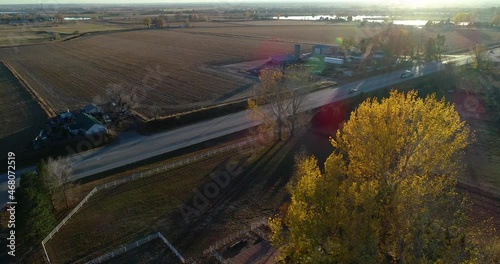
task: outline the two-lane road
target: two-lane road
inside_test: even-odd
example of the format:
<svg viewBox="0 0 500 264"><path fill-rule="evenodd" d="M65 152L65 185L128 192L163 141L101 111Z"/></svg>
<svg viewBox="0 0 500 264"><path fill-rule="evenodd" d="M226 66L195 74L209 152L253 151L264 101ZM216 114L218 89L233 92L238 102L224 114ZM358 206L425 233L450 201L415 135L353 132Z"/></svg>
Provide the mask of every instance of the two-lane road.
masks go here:
<svg viewBox="0 0 500 264"><path fill-rule="evenodd" d="M119 144L104 147L72 156L74 173L71 179L75 180L119 167L125 165L196 144L250 128L258 124L249 119L247 111L239 112L189 125L149 136L140 136L123 141ZM353 96L348 90L352 88L358 88L358 93L371 91L392 85L407 80L400 78L401 70L373 77L347 84L334 88L328 88L309 94L303 104L304 110L312 109ZM414 78L432 73L443 69L443 64L439 62L431 62L413 68ZM0 202L2 206L6 203L7 193L6 173L1 176L0 191ZM459 64L463 64L470 60L469 56L464 55L452 58Z"/></svg>

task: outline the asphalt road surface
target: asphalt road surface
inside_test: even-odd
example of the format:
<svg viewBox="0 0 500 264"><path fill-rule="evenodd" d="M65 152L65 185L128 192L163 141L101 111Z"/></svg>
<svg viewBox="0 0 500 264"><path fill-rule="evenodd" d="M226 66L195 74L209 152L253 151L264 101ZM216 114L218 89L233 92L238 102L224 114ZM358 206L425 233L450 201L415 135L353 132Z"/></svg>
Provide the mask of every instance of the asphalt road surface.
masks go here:
<svg viewBox="0 0 500 264"><path fill-rule="evenodd" d="M152 157L196 144L250 128L258 124L249 119L247 111L243 111L178 128L149 136L138 136L120 140L119 144L106 146L98 149L71 156L73 171L72 181L78 179L116 168ZM358 93L371 91L399 83L413 78L417 78L443 69L444 65L440 62L431 62L412 68L414 76L404 79L400 79L401 70L357 81L334 88L328 88L309 94L303 104L303 109L307 110L315 108L353 96ZM3 174L0 183L0 202L2 207L6 204L8 196L7 189L7 174ZM447 57L449 61L454 61L458 64L464 64L472 61L469 55L456 55ZM18 179L23 171L34 171L33 167L15 172ZM357 93L349 93L350 88L358 88Z"/></svg>

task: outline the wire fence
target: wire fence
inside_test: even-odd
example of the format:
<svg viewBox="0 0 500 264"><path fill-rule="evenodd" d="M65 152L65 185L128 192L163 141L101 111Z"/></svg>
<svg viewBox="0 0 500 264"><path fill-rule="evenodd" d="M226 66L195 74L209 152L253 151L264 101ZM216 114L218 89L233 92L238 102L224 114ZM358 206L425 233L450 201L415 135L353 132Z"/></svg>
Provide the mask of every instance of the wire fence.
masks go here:
<svg viewBox="0 0 500 264"><path fill-rule="evenodd" d="M182 263L186 263L186 261L170 242L159 232L157 232L148 236L131 243L127 245L121 246L114 250L92 260L85 264L98 264L113 258L117 256L125 253L144 244L149 242L154 239L159 238L164 241L171 250L172 250Z"/></svg>
<svg viewBox="0 0 500 264"><path fill-rule="evenodd" d="M214 257L222 263L229 263L216 251L219 249L234 242L239 239L247 233L251 231L257 231L256 233L260 236L264 235L262 231L260 233L258 228L264 225L268 225L268 219L264 217L264 218L250 224L250 227L243 229L224 237L223 239L217 241L213 244L207 249L202 252L205 257L210 255Z"/></svg>
<svg viewBox="0 0 500 264"><path fill-rule="evenodd" d="M41 241L48 262L51 262L45 247L46 244L70 219L89 199L93 195L98 191L116 186L145 177L153 175L183 166L218 154L232 150L241 148L257 141L257 137L250 137L243 141L206 151L188 158L174 162L139 173L135 173L130 176L94 187L76 207L72 209L70 213Z"/></svg>

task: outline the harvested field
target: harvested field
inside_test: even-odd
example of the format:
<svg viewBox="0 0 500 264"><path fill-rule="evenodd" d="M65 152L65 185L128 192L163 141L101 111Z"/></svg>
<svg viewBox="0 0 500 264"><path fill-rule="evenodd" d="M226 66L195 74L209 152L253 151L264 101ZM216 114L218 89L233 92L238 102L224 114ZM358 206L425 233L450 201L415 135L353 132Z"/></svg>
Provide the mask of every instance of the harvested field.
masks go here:
<svg viewBox="0 0 500 264"><path fill-rule="evenodd" d="M144 105L156 104L164 108L163 114L183 111L209 104L235 89L242 83L236 79L201 70L199 66L230 63L266 58L271 55L291 53L294 47L289 43L277 42L260 39L194 34L187 34L182 31L164 30L151 30L118 33L94 36L88 36L70 41L34 46L20 47L16 53L9 49L0 49L0 59L8 60L26 82L45 98L49 105L57 111L78 108L88 103L95 95L103 94L109 84L123 84L131 89L135 88L144 98Z"/></svg>
<svg viewBox="0 0 500 264"><path fill-rule="evenodd" d="M0 150L3 154L10 150L19 150L25 148L18 143L25 142L28 146L30 141L44 124L46 116L37 103L30 95L3 63L0 63L0 125Z"/></svg>
<svg viewBox="0 0 500 264"><path fill-rule="evenodd" d="M196 109L218 103L250 86L242 80L226 74L206 70L205 65L217 65L264 59L272 55L293 53L293 44L302 43L302 52L309 52L312 43L339 44L339 39L370 37L384 29L373 26L360 27L350 24L341 25L302 21L296 25L289 21L283 21L291 26L273 24L256 26L233 22L226 23L208 22L195 23L197 27L185 29L144 30L117 33L88 35L67 41L34 46L0 49L0 58L9 62L27 83L45 99L50 107L57 111L79 108L91 101L94 96L104 93L108 85L120 84L137 91L143 99L139 112L150 117L150 107L156 105L161 107L160 115L172 114ZM434 36L439 33L446 36L448 50L469 47L478 42L492 43L500 40L500 33L496 31L471 29L462 29L441 32L434 29L426 29L428 36Z"/></svg>
<svg viewBox="0 0 500 264"><path fill-rule="evenodd" d="M338 37L345 39L352 37L359 40L361 38L370 37L385 29L385 27L371 25L363 27L348 24L342 25L303 21L294 21L273 22L269 24L260 22L259 26L254 26L240 27L250 23L242 22L233 27L215 28L191 28L190 31L219 34L232 34L240 36L246 36L270 38L286 41L291 41L307 43L339 44L337 40ZM477 43L487 43L500 42L500 32L495 30L485 29L481 30L477 29L470 29L442 30L431 28L425 30L428 37L435 37L438 33L446 36L447 49L452 50L471 47Z"/></svg>
<svg viewBox="0 0 500 264"><path fill-rule="evenodd" d="M292 42L307 43L338 44L336 39L337 37L346 38L352 37L357 38L369 37L374 35L383 29L379 27L375 28L360 28L356 26L342 26L318 24L314 23L308 25L282 26L251 26L243 27L239 26L231 27L203 29L199 28L191 28L190 31L201 32L208 32L216 34L232 34L238 36L246 36L260 38L268 38L272 39Z"/></svg>

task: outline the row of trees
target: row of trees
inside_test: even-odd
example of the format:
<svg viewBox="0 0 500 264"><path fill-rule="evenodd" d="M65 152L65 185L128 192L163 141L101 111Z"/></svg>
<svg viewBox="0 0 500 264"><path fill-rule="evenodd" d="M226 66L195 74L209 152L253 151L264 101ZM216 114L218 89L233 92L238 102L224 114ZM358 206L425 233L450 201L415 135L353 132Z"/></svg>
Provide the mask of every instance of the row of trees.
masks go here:
<svg viewBox="0 0 500 264"><path fill-rule="evenodd" d="M183 15L182 13L178 12L176 12L173 18L169 18L169 17L164 15L160 15L157 17L153 17L155 18L148 17L143 20L144 25L148 28L149 28L154 25L155 26L159 28L168 27L168 21L183 22L187 25L192 21L208 21L209 17L208 16L202 17L197 14L193 14Z"/></svg>
<svg viewBox="0 0 500 264"><path fill-rule="evenodd" d="M324 169L320 169L314 156L297 156L295 174L288 187L292 199L283 213L270 221L272 244L280 250L279 262L286 263L494 263L495 252L486 246L478 247L477 232L468 227L463 198L457 191L457 176L462 170L463 151L469 143L470 131L454 109L453 105L431 96L424 99L418 98L415 90L405 94L391 91L390 97L380 101L373 99L364 102L352 113L350 118L330 141L335 150L324 163Z"/></svg>
<svg viewBox="0 0 500 264"><path fill-rule="evenodd" d="M362 38L356 45L364 52L369 46L373 49L383 50L385 55L386 62L390 63L394 57L411 57L409 58L420 57L424 52L424 56L427 60L438 59L446 51L446 36L438 34L436 37L429 37L424 31L406 27L388 27L388 28L370 38Z"/></svg>
<svg viewBox="0 0 500 264"><path fill-rule="evenodd" d="M160 28L169 27L169 25L167 17L161 15L158 17L152 18L148 17L143 20L143 24L149 29L153 26ZM177 19L174 21L184 21L184 26L189 27L190 27L191 20L192 21L196 21L198 20L197 16L196 18L191 18L191 14L189 17L184 19L185 20L177 20Z"/></svg>
<svg viewBox="0 0 500 264"><path fill-rule="evenodd" d="M65 18L64 14L61 12L59 12L53 16L40 15L36 14L10 14L4 13L0 14L0 23L4 23L7 24L13 22L26 20L30 22L41 21L55 20L61 23L64 22L64 18Z"/></svg>
<svg viewBox="0 0 500 264"><path fill-rule="evenodd" d="M436 59L441 59L441 55L444 53L446 44L446 37L443 35L437 34L436 38L430 37L427 40L425 44L425 57L428 61Z"/></svg>
<svg viewBox="0 0 500 264"><path fill-rule="evenodd" d="M495 15L491 21L487 22L483 21L484 22L476 22L476 13L467 13L461 12L457 13L453 19L453 23L449 18L446 20L441 20L437 22L430 20L426 23L425 27L436 27L454 25L461 26L465 25L468 27L474 27L478 28L483 27L498 27L500 24L500 15Z"/></svg>

